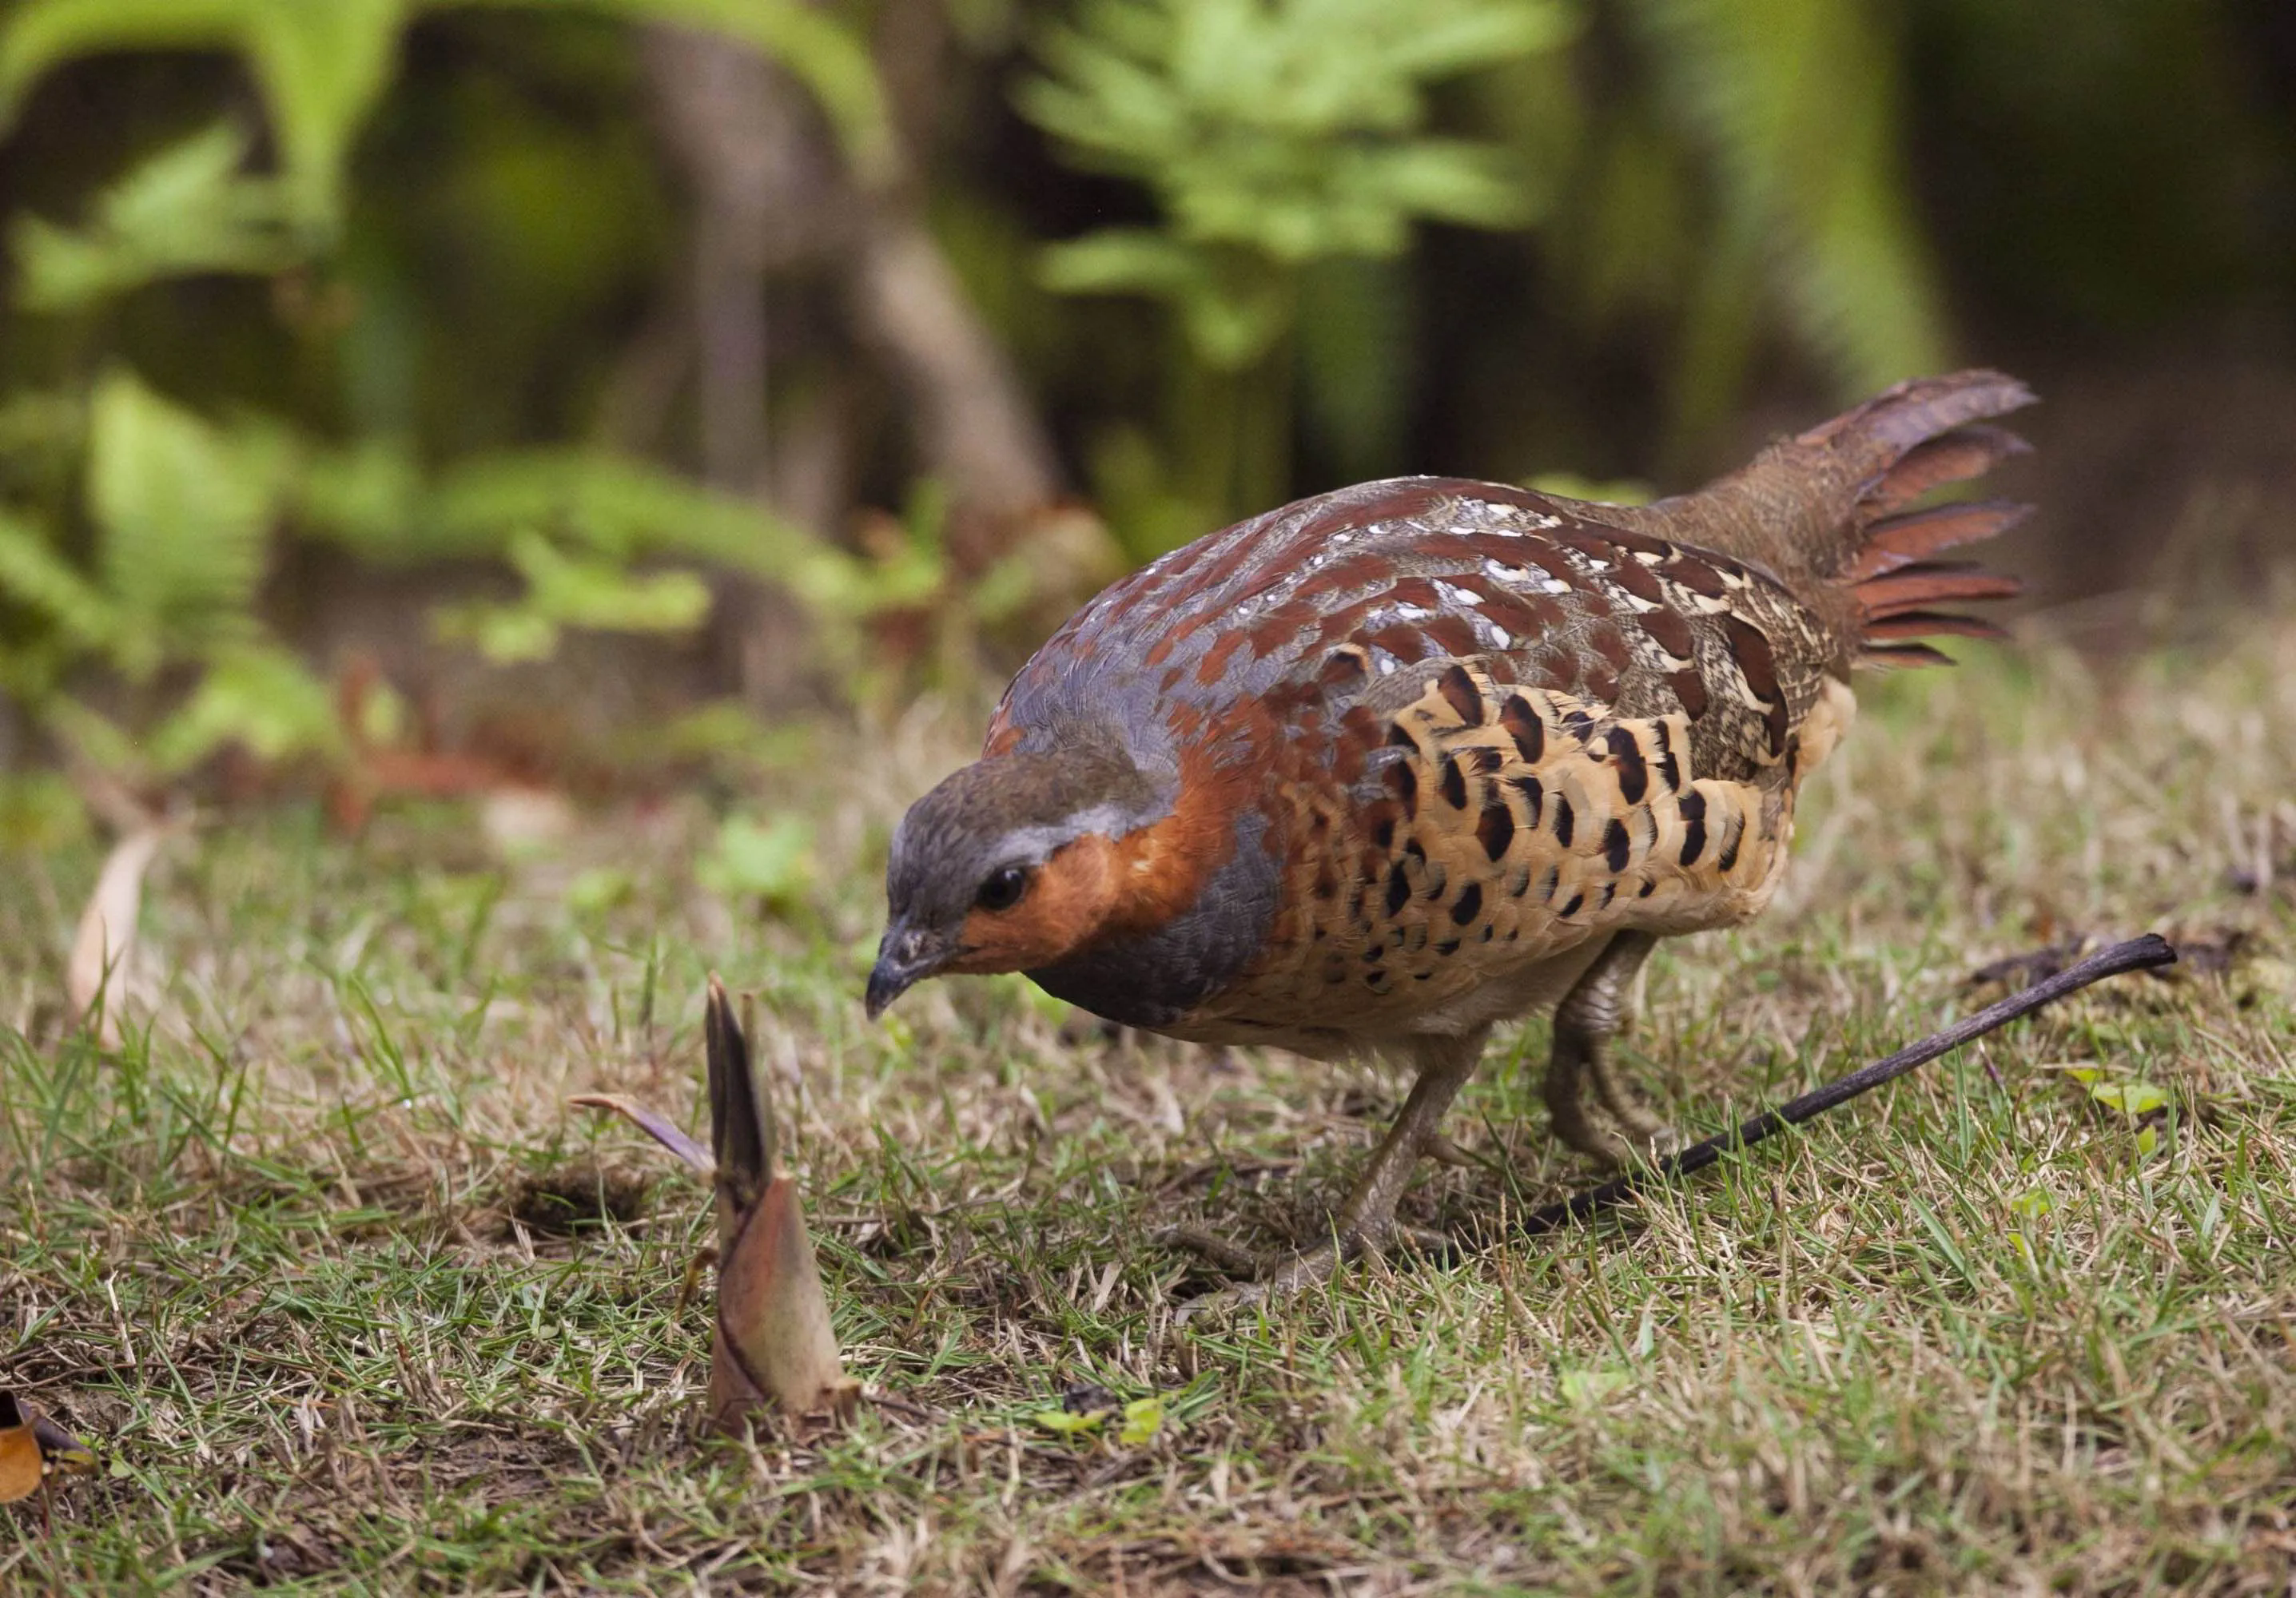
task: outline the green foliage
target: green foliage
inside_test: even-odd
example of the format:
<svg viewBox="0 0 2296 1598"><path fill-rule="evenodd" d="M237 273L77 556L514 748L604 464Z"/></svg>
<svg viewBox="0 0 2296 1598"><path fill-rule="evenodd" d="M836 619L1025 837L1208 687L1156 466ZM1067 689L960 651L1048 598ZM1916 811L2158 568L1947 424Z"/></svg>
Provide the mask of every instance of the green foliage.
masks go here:
<svg viewBox="0 0 2296 1598"><path fill-rule="evenodd" d="M229 643L207 656L196 688L182 706L153 729L144 743L149 760L160 774L184 773L229 744L240 744L260 759L275 762L310 752L333 758L343 753L345 739L331 693L294 655L269 643Z"/></svg>
<svg viewBox="0 0 2296 1598"><path fill-rule="evenodd" d="M1111 228L1054 248L1046 257L1047 282L1068 292L1142 292L1177 307L1197 356L1216 369L1238 370L1261 359L1290 324L1297 269L1320 258L1400 255L1421 218L1498 228L1527 220L1524 188L1496 146L1427 134L1427 85L1561 44L1570 29L1570 12L1548 0L1083 0L1072 21L1045 29L1036 46L1045 70L1019 86L1020 109L1059 140L1079 165L1141 181L1156 195L1166 221L1161 228Z"/></svg>
<svg viewBox="0 0 2296 1598"><path fill-rule="evenodd" d="M333 447L259 413L218 422L173 402L116 364L94 379L85 397L20 397L0 420L0 455L68 482L53 516L0 504L0 684L93 758L178 773L234 742L270 760L308 752L340 759L347 746L327 690L252 619L274 539L283 526L339 541L371 560L414 561L446 555L502 557L524 581L517 600L443 610L438 629L502 660L546 657L567 627L644 632L689 631L707 616L710 590L691 571L633 572L637 560L670 553L775 576L840 618L882 602L860 565L748 504L694 488L667 472L592 449L473 455L429 474L404 437L377 432ZM0 124L14 119L35 83L76 57L120 50L224 47L243 57L259 92L277 154L276 176L252 172L252 140L227 121L150 154L94 197L78 227L22 217L12 227L20 307L87 318L128 292L185 275L269 274L323 261L344 236L351 149L393 78L402 32L420 12L459 0L27 0L0 19ZM873 62L849 25L796 0L566 0L565 6L608 18L713 29L758 45L815 88L866 181L891 176L890 143ZM188 695L140 731L118 726L58 691L73 665L94 660L143 684L169 664L197 668Z"/></svg>
<svg viewBox="0 0 2296 1598"><path fill-rule="evenodd" d="M1692 327L1686 348L1719 365L1686 375L1712 409L1735 390L1746 341L1745 268L1752 265L1774 284L1797 336L1828 363L1844 391L1864 391L1947 364L1945 318L1928 251L1910 213L1900 162L1897 54L1869 9L1827 0L1632 0L1668 102L1677 109L1717 172L1723 217L1710 283L1694 314L1736 324L1734 330Z"/></svg>
<svg viewBox="0 0 2296 1598"><path fill-rule="evenodd" d="M0 120L12 119L33 85L53 69L80 55L127 49L228 48L245 57L265 99L278 142L284 180L298 216L313 229L331 230L342 214L342 171L351 140L388 82L406 9L401 0L30 0L14 9L0 30Z"/></svg>
<svg viewBox="0 0 2296 1598"><path fill-rule="evenodd" d="M12 240L20 275L17 300L29 311L74 312L167 276L202 273L269 273L299 259L301 246L292 234L294 208L278 183L244 176L250 141L241 129L224 122L168 148L144 161L100 196L86 230L75 232L28 216L15 222Z"/></svg>
<svg viewBox="0 0 2296 1598"><path fill-rule="evenodd" d="M512 537L508 559L528 584L521 600L511 605L480 602L444 608L435 618L441 637L472 643L490 658L499 662L545 660L555 652L562 631L568 627L627 632L682 633L696 627L707 615L711 597L702 580L688 572L666 572L649 577L636 577L618 562L562 553L532 529L521 529Z"/></svg>
<svg viewBox="0 0 2296 1598"><path fill-rule="evenodd" d="M630 21L663 21L721 31L759 46L814 89L866 168L882 172L890 162L884 114L866 51L847 28L796 0L23 0L0 25L0 124L14 119L32 86L55 68L81 56L125 50L225 48L244 57L262 94L279 151L288 212L316 245L334 238L347 209L347 165L352 144L391 81L403 31L421 11L490 3L582 9Z"/></svg>
<svg viewBox="0 0 2296 1598"><path fill-rule="evenodd" d="M0 591L53 626L67 646L90 650L109 647L121 632L119 607L56 548L45 529L30 520L0 512Z"/></svg>
<svg viewBox="0 0 2296 1598"><path fill-rule="evenodd" d="M168 655L195 653L202 644L243 632L264 570L281 466L273 453L219 430L151 390L124 370L102 378L92 397L86 492L87 511L100 531L97 568L102 587L116 607L112 654L130 676L148 676Z"/></svg>
<svg viewBox="0 0 2296 1598"><path fill-rule="evenodd" d="M814 828L802 815L784 815L766 823L737 815L726 817L713 849L695 865L696 879L720 897L763 902L781 912L794 907L813 882Z"/></svg>
<svg viewBox="0 0 2296 1598"><path fill-rule="evenodd" d="M28 856L44 856L80 843L87 832L87 820L78 796L66 778L52 770L0 774L0 851Z"/></svg>
<svg viewBox="0 0 2296 1598"><path fill-rule="evenodd" d="M1121 537L1144 558L1283 493L1289 476L1296 392L1303 375L1315 385L1308 415L1341 457L1376 470L1400 425L1395 271L1422 221L1505 229L1532 221L1542 188L1498 143L1430 132L1433 85L1559 47L1576 29L1576 13L1561 0L1079 0L1064 20L1040 29L1035 45L1041 70L1018 86L1016 103L1078 168L1132 179L1150 191L1160 214L1157 226L1111 227L1049 247L1042 266L1046 285L1067 293L1137 294L1168 305L1183 334L1183 368L1167 385L1166 438L1114 429L1095 448L1095 485Z"/></svg>
<svg viewBox="0 0 2296 1598"><path fill-rule="evenodd" d="M115 370L100 380L89 401L84 498L94 536L92 559L85 568L68 559L52 529L26 514L0 515L0 594L46 622L57 654L97 653L134 680L146 680L167 660L248 636L250 609L262 577L278 477L275 461L152 392L129 373Z"/></svg>
<svg viewBox="0 0 2296 1598"><path fill-rule="evenodd" d="M292 655L267 638L251 615L283 490L284 460L266 437L219 428L154 392L123 369L99 379L88 402L83 504L93 537L85 564L71 559L50 526L28 515L0 512L0 616L17 611L18 647L4 651L9 687L97 763L161 774L183 772L233 742L275 761L307 752L339 755L342 741L329 693ZM145 683L169 662L196 663L201 668L187 698L148 729L140 747L122 730L58 692L59 679L76 660L102 660L134 683Z"/></svg>

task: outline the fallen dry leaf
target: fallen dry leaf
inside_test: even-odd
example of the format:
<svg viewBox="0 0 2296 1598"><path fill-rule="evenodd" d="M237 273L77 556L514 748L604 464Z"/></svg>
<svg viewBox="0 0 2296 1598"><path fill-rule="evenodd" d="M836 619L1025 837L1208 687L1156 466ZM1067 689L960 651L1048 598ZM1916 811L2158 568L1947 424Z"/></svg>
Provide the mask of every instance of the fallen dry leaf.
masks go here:
<svg viewBox="0 0 2296 1598"><path fill-rule="evenodd" d="M119 839L104 863L89 901L79 921L67 970L67 994L75 1014L85 1019L94 1013L102 1047L117 1049L121 1042L118 1022L127 960L134 944L144 876L153 858L175 829L148 823L135 827Z"/></svg>
<svg viewBox="0 0 2296 1598"><path fill-rule="evenodd" d="M638 1101L619 1094L586 1094L574 1097L568 1102L576 1106L603 1110L621 1115L707 1179L715 1177L716 1161L712 1154L660 1112Z"/></svg>
<svg viewBox="0 0 2296 1598"><path fill-rule="evenodd" d="M12 1392L0 1389L0 1504L17 1502L39 1490L50 1474L83 1474L94 1469L95 1455L70 1433L34 1411L27 1411Z"/></svg>
<svg viewBox="0 0 2296 1598"><path fill-rule="evenodd" d="M1964 980L1971 986L1997 985L2013 987L2047 979L2108 946L2109 939L2088 932L2072 931L2049 945L1989 963L1971 972ZM2178 953L2177 964L2149 972L2160 981L2185 981L2199 976L2228 972L2248 941L2248 934L2239 928L2207 926L2169 929L2165 935Z"/></svg>
<svg viewBox="0 0 2296 1598"><path fill-rule="evenodd" d="M0 1420L8 1422L0 1426L0 1503L13 1503L28 1496L39 1488L45 1473L42 1452L31 1427L23 1422L12 1395L0 1394Z"/></svg>

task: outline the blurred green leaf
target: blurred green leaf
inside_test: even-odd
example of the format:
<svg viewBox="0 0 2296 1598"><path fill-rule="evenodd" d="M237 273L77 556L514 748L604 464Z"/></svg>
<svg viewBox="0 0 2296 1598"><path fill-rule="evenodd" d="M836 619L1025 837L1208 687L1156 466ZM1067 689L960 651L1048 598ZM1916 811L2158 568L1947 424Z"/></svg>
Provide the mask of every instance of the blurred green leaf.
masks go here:
<svg viewBox="0 0 2296 1598"><path fill-rule="evenodd" d="M709 589L697 576L684 570L639 576L611 561L566 556L529 529L513 536L508 557L529 585L529 602L540 611L566 625L603 630L673 633L690 630L706 617L710 602Z"/></svg>
<svg viewBox="0 0 2296 1598"><path fill-rule="evenodd" d="M812 883L814 831L810 823L800 815L783 815L765 824L734 815L722 823L714 849L696 865L696 878L705 887L726 898L759 898L779 909L794 904Z"/></svg>
<svg viewBox="0 0 2296 1598"><path fill-rule="evenodd" d="M140 781L147 774L144 758L135 739L117 723L68 693L57 693L43 706L45 725L75 754L102 771Z"/></svg>
<svg viewBox="0 0 2296 1598"><path fill-rule="evenodd" d="M299 222L318 239L331 237L344 210L343 176L347 154L357 131L389 82L406 10L402 0L24 0L0 24L0 123L14 120L31 86L50 70L81 55L129 50L221 47L237 51L248 60L269 111L291 207Z"/></svg>
<svg viewBox="0 0 2296 1598"><path fill-rule="evenodd" d="M245 57L264 97L280 152L289 210L310 243L332 243L346 210L346 172L350 147L393 77L401 33L416 11L484 4L586 10L629 20L673 23L721 33L751 45L784 66L819 98L865 180L892 177L897 162L874 65L850 26L798 0L22 0L0 25L0 126L14 119L32 86L50 70L81 55L128 50L226 48Z"/></svg>
<svg viewBox="0 0 2296 1598"><path fill-rule="evenodd" d="M300 257L301 248L290 229L291 209L277 183L243 176L250 141L238 127L225 122L166 148L133 169L96 198L86 230L75 232L29 217L17 219L11 236L19 268L17 299L26 308L39 311L73 311L168 275L208 272L268 273L284 268Z"/></svg>
<svg viewBox="0 0 2296 1598"><path fill-rule="evenodd" d="M598 915L628 900L635 892L636 881L630 872L611 866L594 866L582 869L569 881L563 894L568 909L578 916Z"/></svg>
<svg viewBox="0 0 2296 1598"><path fill-rule="evenodd" d="M1138 1446L1153 1440L1161 1431L1165 1420L1165 1411L1160 1398L1152 1396L1128 1402L1123 1407L1123 1423L1118 1440L1127 1446Z"/></svg>
<svg viewBox="0 0 2296 1598"><path fill-rule="evenodd" d="M1861 393L1912 374L1941 369L1947 361L1944 313L1932 265L1913 217L1898 149L1898 59L1872 10L1830 0L1632 0L1670 101L1709 151L1719 176L1718 196L1734 215L1727 226L1753 242L1802 341L1830 363L1844 389ZM1748 308L1741 303L1726 312L1744 321Z"/></svg>
<svg viewBox="0 0 2296 1598"><path fill-rule="evenodd" d="M504 548L513 529L539 527L563 533L600 554L627 561L643 553L683 553L781 579L798 590L842 588L845 577L830 570L856 563L802 529L750 501L706 488L666 469L600 450L570 448L496 453L463 461L444 473L422 514L429 526L423 540L433 547L467 552Z"/></svg>
<svg viewBox="0 0 2296 1598"><path fill-rule="evenodd" d="M1046 248L1042 274L1046 285L1068 293L1128 291L1177 297L1205 275L1201 255L1182 241L1148 228L1109 228Z"/></svg>
<svg viewBox="0 0 2296 1598"><path fill-rule="evenodd" d="M1336 257L1398 255L1420 218L1490 227L1515 225L1529 217L1529 188L1500 147L1425 135L1427 84L1560 45L1576 27L1574 12L1553 0L1079 0L1063 20L1039 30L1036 53L1042 70L1014 93L1021 111L1054 135L1075 165L1137 179L1157 196L1164 229L1111 229L1053 248L1046 258L1047 285L1070 292L1136 292L1172 302L1198 355L1216 369L1236 370L1260 358L1290 326L1294 299L1291 274L1306 263Z"/></svg>
<svg viewBox="0 0 2296 1598"><path fill-rule="evenodd" d="M2088 1084L2087 1092L2095 1102L2134 1119L2163 1109L2170 1100L2166 1090L2154 1084L2145 1082L2099 1083Z"/></svg>
<svg viewBox="0 0 2296 1598"><path fill-rule="evenodd" d="M0 773L0 851L42 856L79 841L88 832L86 813L77 792L60 773L37 772Z"/></svg>
<svg viewBox="0 0 2296 1598"><path fill-rule="evenodd" d="M426 486L410 445L401 438L378 434L339 448L297 442L291 445L295 464L285 483L289 508L307 531L322 534L365 558L382 563L405 562L420 555L495 553L503 541L496 530L473 548L443 548L425 538Z"/></svg>
<svg viewBox="0 0 2296 1598"><path fill-rule="evenodd" d="M102 587L126 615L114 653L130 675L149 674L170 651L243 631L263 572L283 463L275 450L223 431L157 394L121 368L101 379L91 399L86 499L100 532L99 561Z"/></svg>
<svg viewBox="0 0 2296 1598"><path fill-rule="evenodd" d="M535 609L519 604L472 603L439 606L432 614L433 633L443 641L466 643L499 665L538 661L550 658L558 648L562 630L554 619Z"/></svg>
<svg viewBox="0 0 2296 1598"><path fill-rule="evenodd" d="M184 772L226 746L238 744L267 763L302 754L340 755L343 749L342 731L330 689L289 651L266 643L229 645L210 657L189 700L150 733L145 752L161 773Z"/></svg>
<svg viewBox="0 0 2296 1598"><path fill-rule="evenodd" d="M691 630L706 618L711 602L709 589L700 578L689 572L635 573L619 561L563 553L530 529L514 533L507 555L527 583L526 594L512 603L473 602L440 607L433 619L441 637L472 643L491 659L504 662L543 659L553 651L563 627L636 633L675 633Z"/></svg>
<svg viewBox="0 0 2296 1598"><path fill-rule="evenodd" d="M119 635L121 622L117 606L55 550L42 527L12 512L0 511L0 594L38 611L54 623L72 643L93 650L109 646Z"/></svg>

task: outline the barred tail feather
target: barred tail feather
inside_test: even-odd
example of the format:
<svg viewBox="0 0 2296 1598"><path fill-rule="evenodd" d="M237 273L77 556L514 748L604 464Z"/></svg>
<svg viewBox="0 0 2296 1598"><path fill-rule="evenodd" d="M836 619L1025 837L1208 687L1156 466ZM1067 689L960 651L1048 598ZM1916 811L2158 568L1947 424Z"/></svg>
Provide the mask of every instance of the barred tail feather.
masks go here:
<svg viewBox="0 0 2296 1598"><path fill-rule="evenodd" d="M1765 568L1838 628L1843 662L1904 665L1944 662L1948 657L1915 641L1926 632L1995 637L1998 628L1928 608L1935 604L2005 598L2019 591L2014 579L1933 559L1939 552L1994 537L2023 520L2030 507L1995 499L1912 508L1931 493L1982 475L2030 447L1991 420L2035 402L2026 385L2005 374L1982 369L1908 381L1798 436L1775 442L1745 467L1697 491L1638 508L1603 507L1605 519L1674 542L1718 550Z"/></svg>
<svg viewBox="0 0 2296 1598"><path fill-rule="evenodd" d="M1849 586L1857 605L1858 656L1864 664L1898 666L1946 662L1948 658L1920 639L1943 634L1998 639L2002 629L1988 622L1931 607L2011 597L2022 588L2016 578L1982 570L1972 562L1935 561L1939 552L1997 537L2024 520L2032 507L2001 500L1971 501L1915 510L1906 509L1932 491L1978 477L2030 447L2018 436L1985 420L2033 402L2024 385L1998 373L1976 371L1903 384L1795 440L1829 452L1850 470L1856 495L1835 535L1844 557L1834 579Z"/></svg>

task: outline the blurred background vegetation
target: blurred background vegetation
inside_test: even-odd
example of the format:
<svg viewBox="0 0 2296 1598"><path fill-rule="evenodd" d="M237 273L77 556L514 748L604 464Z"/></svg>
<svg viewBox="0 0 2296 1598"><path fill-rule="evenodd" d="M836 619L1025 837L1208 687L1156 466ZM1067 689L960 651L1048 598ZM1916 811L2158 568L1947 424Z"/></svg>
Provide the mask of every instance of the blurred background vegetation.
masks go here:
<svg viewBox="0 0 2296 1598"><path fill-rule="evenodd" d="M1447 471L1620 496L1685 485L1775 433L1906 374L1978 360L2026 375L2050 402L2030 427L2043 451L2012 487L2045 507L2009 559L2069 630L2111 644L2185 627L2296 553L2296 19L2285 0L12 0L0 17L0 834L21 848L64 835L91 792L327 791L347 825L377 796L501 783L658 784L709 750L822 715L886 724L920 690L993 679L1097 585L1164 548L1292 496L1396 471Z"/></svg>

